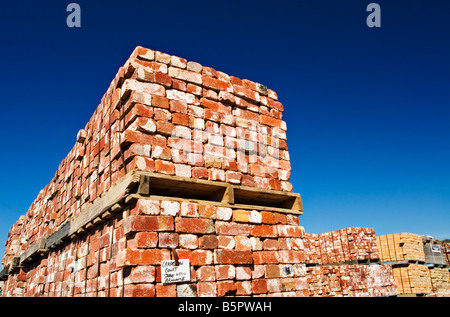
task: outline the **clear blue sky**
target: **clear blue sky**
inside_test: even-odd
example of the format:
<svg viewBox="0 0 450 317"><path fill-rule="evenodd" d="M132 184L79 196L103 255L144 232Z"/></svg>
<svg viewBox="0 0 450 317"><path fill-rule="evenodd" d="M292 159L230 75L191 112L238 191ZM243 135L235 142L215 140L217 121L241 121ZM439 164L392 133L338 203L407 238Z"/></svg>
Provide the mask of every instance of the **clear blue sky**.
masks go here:
<svg viewBox="0 0 450 317"><path fill-rule="evenodd" d="M378 234L406 232L431 235L441 239L450 237L450 1L377 1L381 8L381 28L368 28L366 22L368 1L362 0L231 1L76 1L81 7L81 28L66 27L66 7L71 1L36 1L12 1L1 5L0 17L2 76L0 83L2 113L0 120L2 131L0 165L0 252L2 258L9 228L26 211L41 189L50 182L59 164L74 145L77 131L85 126L117 71L137 45L186 58L235 76L259 82L276 91L285 108L284 118L288 127L287 135L292 167L291 182L303 198L304 214L299 220L307 232L318 233L353 226L373 227Z"/></svg>

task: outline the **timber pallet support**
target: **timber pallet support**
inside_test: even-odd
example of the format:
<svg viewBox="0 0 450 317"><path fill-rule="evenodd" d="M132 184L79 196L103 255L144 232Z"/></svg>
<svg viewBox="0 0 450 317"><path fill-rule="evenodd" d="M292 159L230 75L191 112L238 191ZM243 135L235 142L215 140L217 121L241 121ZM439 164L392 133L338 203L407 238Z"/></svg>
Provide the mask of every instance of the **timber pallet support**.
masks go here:
<svg viewBox="0 0 450 317"><path fill-rule="evenodd" d="M40 239L18 257L14 258L9 270L2 270L0 278L5 279L8 274L37 258L45 255L68 240L75 238L112 217L119 212L123 210L126 205L137 199L144 199L188 201L242 209L270 210L276 212L298 215L302 214L303 208L300 194L289 192L263 189L220 182L188 178L141 171L132 171L126 175L108 190L78 213L59 226L57 230L48 236Z"/></svg>

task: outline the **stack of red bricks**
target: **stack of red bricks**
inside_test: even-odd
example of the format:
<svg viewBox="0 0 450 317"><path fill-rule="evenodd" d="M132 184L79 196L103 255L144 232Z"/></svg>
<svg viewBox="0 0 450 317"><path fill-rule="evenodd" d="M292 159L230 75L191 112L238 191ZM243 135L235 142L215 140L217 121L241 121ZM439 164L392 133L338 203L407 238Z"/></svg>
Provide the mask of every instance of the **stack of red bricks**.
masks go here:
<svg viewBox="0 0 450 317"><path fill-rule="evenodd" d="M379 255L376 241L375 232L372 228L352 227L318 234L306 233L304 241L306 258L306 264L327 264L343 262L347 261L371 259L378 259Z"/></svg>
<svg viewBox="0 0 450 317"><path fill-rule="evenodd" d="M65 221L76 214L107 190L130 170L141 170L275 190L292 191L292 186L289 181L291 168L286 139L286 124L282 119L283 107L274 91L261 84L245 79L241 79L185 59L137 46L125 64L119 70L88 123L77 135L76 142L72 149L60 164L51 182L41 190L27 212L11 229L6 247L4 265L43 237L52 233Z"/></svg>
<svg viewBox="0 0 450 317"><path fill-rule="evenodd" d="M145 199L139 199L113 218L60 248L50 252L46 258L35 262L25 270L21 270L15 279L9 278L4 292L4 296L133 296L171 296L226 296L230 295L261 296L306 296L307 285L302 238L304 234L303 228L299 226L297 216L265 211L234 209L190 202L164 201ZM161 283L161 261L173 259L172 248L180 259L189 259L191 267L191 281L186 283L166 284Z"/></svg>
<svg viewBox="0 0 450 317"><path fill-rule="evenodd" d="M389 296L397 294L395 282L393 278L392 266L385 264L379 265L328 265L307 267L308 289L308 296L313 297L339 297L343 296L348 297L370 297Z"/></svg>

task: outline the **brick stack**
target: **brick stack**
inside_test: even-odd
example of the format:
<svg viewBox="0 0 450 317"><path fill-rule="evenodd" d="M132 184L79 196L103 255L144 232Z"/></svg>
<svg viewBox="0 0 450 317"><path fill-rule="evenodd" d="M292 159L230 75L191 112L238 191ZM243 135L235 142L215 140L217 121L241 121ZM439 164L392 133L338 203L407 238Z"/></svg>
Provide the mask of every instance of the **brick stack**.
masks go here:
<svg viewBox="0 0 450 317"><path fill-rule="evenodd" d="M375 236L375 232L372 228L350 227L347 228L319 234L305 233L304 245L305 251L305 260L307 265L308 291L308 297L323 296L329 297L344 296L358 297L365 296L387 296L396 295L396 288L393 277L391 264L378 264L364 265L379 258ZM357 264L363 262L366 264Z"/></svg>
<svg viewBox="0 0 450 317"><path fill-rule="evenodd" d="M425 262L425 254L423 249L423 245L422 236L411 233L398 233L394 234L389 234L376 237L380 255L381 262L400 261L414 261Z"/></svg>
<svg viewBox="0 0 450 317"><path fill-rule="evenodd" d="M313 297L343 297L370 297L389 296L397 294L392 272L392 266L383 264L381 265L328 265L307 267L308 287L308 296Z"/></svg>
<svg viewBox="0 0 450 317"><path fill-rule="evenodd" d="M372 228L350 227L348 228L317 234L306 233L304 238L306 261L307 264L327 264L358 260L374 260L379 258L378 250L375 237L375 232Z"/></svg>
<svg viewBox="0 0 450 317"><path fill-rule="evenodd" d="M430 271L426 265L416 264L410 264L406 266L393 266L393 271L395 282L397 286L399 294L415 294L424 295L428 294L432 292L432 286L430 274Z"/></svg>
<svg viewBox="0 0 450 317"><path fill-rule="evenodd" d="M430 274L432 286L432 291L436 293L440 293L449 292L450 290L450 273L449 268L442 268L437 267L430 269Z"/></svg>

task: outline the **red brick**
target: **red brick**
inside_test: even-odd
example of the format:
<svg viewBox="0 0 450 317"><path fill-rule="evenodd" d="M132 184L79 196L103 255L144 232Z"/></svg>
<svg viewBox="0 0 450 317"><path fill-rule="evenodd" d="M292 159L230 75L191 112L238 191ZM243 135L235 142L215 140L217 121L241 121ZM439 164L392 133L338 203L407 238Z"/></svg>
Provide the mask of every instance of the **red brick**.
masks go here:
<svg viewBox="0 0 450 317"><path fill-rule="evenodd" d="M165 97L155 95L153 96L152 97L152 106L159 108L168 109L169 109L169 99Z"/></svg>
<svg viewBox="0 0 450 317"><path fill-rule="evenodd" d="M225 105L219 102L214 101L204 98L203 97L200 101L203 106L213 111L225 114L231 114L231 107Z"/></svg>
<svg viewBox="0 0 450 317"><path fill-rule="evenodd" d="M170 110L172 113L177 112L185 114L187 114L187 103L179 100L170 100Z"/></svg>
<svg viewBox="0 0 450 317"><path fill-rule="evenodd" d="M220 249L216 249L214 252L215 264L253 264L252 251L244 250L232 250Z"/></svg>
<svg viewBox="0 0 450 317"><path fill-rule="evenodd" d="M157 121L156 124L156 129L159 134L167 136L171 136L173 132L174 126L171 122L165 121Z"/></svg>
<svg viewBox="0 0 450 317"><path fill-rule="evenodd" d="M264 264L278 264L279 262L278 255L278 251L256 251L252 253L253 258L253 262L255 265Z"/></svg>
<svg viewBox="0 0 450 317"><path fill-rule="evenodd" d="M127 113L124 118L124 123L125 127L128 127L135 119L139 117L152 118L153 116L153 108L150 107L140 103L136 103Z"/></svg>
<svg viewBox="0 0 450 317"><path fill-rule="evenodd" d="M286 225L279 225L277 226L278 236L281 237L292 237L303 238L304 236L304 228L300 226Z"/></svg>
<svg viewBox="0 0 450 317"><path fill-rule="evenodd" d="M177 297L177 293L176 286L175 284L169 285L160 284L156 284L155 288L156 290L156 297Z"/></svg>
<svg viewBox="0 0 450 317"><path fill-rule="evenodd" d="M218 79L205 75L203 75L202 78L203 86L214 90L221 91L233 92L233 86L228 82Z"/></svg>
<svg viewBox="0 0 450 317"><path fill-rule="evenodd" d="M133 267L130 269L130 273L124 280L125 284L133 284L148 283L152 283L155 281L156 275L156 271L154 266L150 265L138 265L140 266Z"/></svg>
<svg viewBox="0 0 450 317"><path fill-rule="evenodd" d="M150 135L143 133L135 131L125 130L122 134L122 143L139 143L144 144L157 145L162 147L166 146L166 140L167 139L162 136L156 135Z"/></svg>
<svg viewBox="0 0 450 317"><path fill-rule="evenodd" d="M270 98L267 98L267 102L269 107L274 108L280 111L283 111L284 109L283 105L278 101L274 100Z"/></svg>
<svg viewBox="0 0 450 317"><path fill-rule="evenodd" d="M215 281L216 279L215 270L215 266L200 266L196 273L197 279L199 281Z"/></svg>
<svg viewBox="0 0 450 317"><path fill-rule="evenodd" d="M265 115L261 114L260 117L260 123L263 124L274 127L280 127L281 125L282 120L278 119Z"/></svg>
<svg viewBox="0 0 450 317"><path fill-rule="evenodd" d="M126 163L127 172L128 171L136 170L147 171L151 171L151 172L155 171L155 161L147 157L139 156L134 156L131 161Z"/></svg>
<svg viewBox="0 0 450 317"><path fill-rule="evenodd" d="M176 125L180 125L184 126L189 127L190 121L189 115L180 113L173 113L172 116L172 123Z"/></svg>
<svg viewBox="0 0 450 317"><path fill-rule="evenodd" d="M157 247L158 239L158 234L155 232L137 232L135 237L136 243L136 247L139 248L153 248Z"/></svg>
<svg viewBox="0 0 450 317"><path fill-rule="evenodd" d="M259 102L260 100L260 95L256 92L238 85L233 85L234 94L239 97L245 98L250 100L253 101Z"/></svg>
<svg viewBox="0 0 450 317"><path fill-rule="evenodd" d="M216 297L217 295L217 286L216 282L199 282L197 291L199 297Z"/></svg>
<svg viewBox="0 0 450 317"><path fill-rule="evenodd" d="M277 179L273 178L269 179L269 188L272 190L276 190L280 191L281 189L281 181Z"/></svg>
<svg viewBox="0 0 450 317"><path fill-rule="evenodd" d="M166 88L170 88L172 85L172 79L169 75L159 72L155 72L154 74L154 78L155 82L156 82L166 87Z"/></svg>
<svg viewBox="0 0 450 317"><path fill-rule="evenodd" d="M267 281L264 279L255 279L257 280L252 280L252 290L253 294L262 294L267 293Z"/></svg>
<svg viewBox="0 0 450 317"><path fill-rule="evenodd" d="M236 286L234 282L235 281L218 281L217 284L217 294L219 297L228 296L233 296L236 294L237 290Z"/></svg>
<svg viewBox="0 0 450 317"><path fill-rule="evenodd" d="M197 266L202 265L209 265L213 264L214 258L212 251L208 250L195 250L179 249L175 252L177 252L179 258L182 259L189 259L190 264L193 265Z"/></svg>
<svg viewBox="0 0 450 317"><path fill-rule="evenodd" d="M232 280L234 279L236 274L235 271L235 267L232 265L216 265L215 268L216 276L216 280Z"/></svg>
<svg viewBox="0 0 450 317"><path fill-rule="evenodd" d="M170 111L165 109L161 109L157 108L158 109L154 109L154 119L158 121L170 121L172 117Z"/></svg>
<svg viewBox="0 0 450 317"><path fill-rule="evenodd" d="M192 170L192 177L198 179L208 179L209 175L208 169L207 168L199 167L193 167Z"/></svg>
<svg viewBox="0 0 450 317"><path fill-rule="evenodd" d="M197 218L189 218L177 217L175 223L175 228L176 232L181 233L198 233L202 234L213 233L215 232L214 223L211 219Z"/></svg>
<svg viewBox="0 0 450 317"><path fill-rule="evenodd" d="M261 216L263 225L264 224L275 224L277 223L273 212L265 211L261 211Z"/></svg>
<svg viewBox="0 0 450 317"><path fill-rule="evenodd" d="M199 238L199 248L202 249L217 249L218 247L218 241L217 236L213 235L205 235Z"/></svg>
<svg viewBox="0 0 450 317"><path fill-rule="evenodd" d="M237 290L236 295L239 296L248 296L252 294L252 286L251 281L243 281L239 282L235 282L236 288Z"/></svg>
<svg viewBox="0 0 450 317"><path fill-rule="evenodd" d="M159 234L159 238L158 247L163 248L176 248L178 245L179 240L178 239L178 235L177 233L167 232L160 232Z"/></svg>
<svg viewBox="0 0 450 317"><path fill-rule="evenodd" d="M243 223L226 222L216 221L215 225L217 234L224 235L234 235L232 236L241 235L249 235L252 229L252 225L250 225Z"/></svg>
<svg viewBox="0 0 450 317"><path fill-rule="evenodd" d="M256 185L254 178L251 176L243 174L241 180L241 185L246 186L255 187Z"/></svg>
<svg viewBox="0 0 450 317"><path fill-rule="evenodd" d="M174 228L174 221L172 216L151 216L131 215L124 219L123 227L124 229L124 234L127 235L134 232L147 231L172 231Z"/></svg>
<svg viewBox="0 0 450 317"><path fill-rule="evenodd" d="M279 265L265 265L265 278L278 278L281 276L280 269Z"/></svg>
<svg viewBox="0 0 450 317"><path fill-rule="evenodd" d="M262 224L260 225L255 225L252 227L251 234L252 236L261 237L276 237L278 236L277 227L273 225L268 225Z"/></svg>

